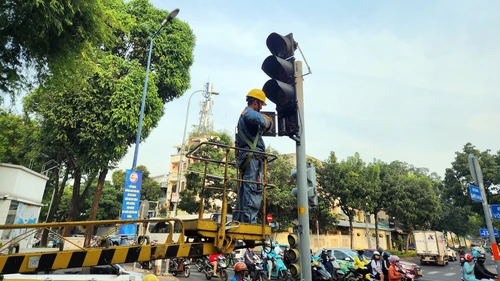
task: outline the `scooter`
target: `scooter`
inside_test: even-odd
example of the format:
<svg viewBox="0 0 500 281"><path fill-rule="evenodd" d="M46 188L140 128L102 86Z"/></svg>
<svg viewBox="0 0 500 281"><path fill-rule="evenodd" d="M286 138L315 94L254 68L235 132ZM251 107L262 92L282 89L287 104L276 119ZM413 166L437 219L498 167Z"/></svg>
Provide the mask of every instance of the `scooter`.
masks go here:
<svg viewBox="0 0 500 281"><path fill-rule="evenodd" d="M332 277L329 272L325 269L324 265L315 260L314 259L311 263L312 280L315 281L330 281Z"/></svg>
<svg viewBox="0 0 500 281"><path fill-rule="evenodd" d="M174 259L170 259L169 266L169 271L173 276L177 276L177 274L181 274L185 277L187 278L191 275L190 274L189 260L181 258L172 258Z"/></svg>
<svg viewBox="0 0 500 281"><path fill-rule="evenodd" d="M286 280L288 279L289 275L289 273L280 255L277 254L272 257L273 263L273 268L271 269L270 270L268 264L266 267L267 271L271 270L271 279ZM269 258L269 253L268 256Z"/></svg>
<svg viewBox="0 0 500 281"><path fill-rule="evenodd" d="M460 255L459 258L461 267L462 265L463 267L463 265L465 261L465 255Z"/></svg>
<svg viewBox="0 0 500 281"><path fill-rule="evenodd" d="M219 256L217 259L217 272L218 276L221 280L226 281L228 280L228 276L226 271L227 265L224 256ZM203 273L204 273L207 280L211 280L211 279L214 275L214 271L212 265L207 258L204 262Z"/></svg>

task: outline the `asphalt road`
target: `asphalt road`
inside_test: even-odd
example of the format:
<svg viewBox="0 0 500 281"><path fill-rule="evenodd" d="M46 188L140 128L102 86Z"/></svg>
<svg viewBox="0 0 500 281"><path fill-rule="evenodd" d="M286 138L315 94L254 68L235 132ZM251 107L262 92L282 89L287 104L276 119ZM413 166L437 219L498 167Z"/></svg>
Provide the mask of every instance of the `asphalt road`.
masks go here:
<svg viewBox="0 0 500 281"><path fill-rule="evenodd" d="M447 266L429 265L423 265L421 266L423 277L419 278L418 281L459 281L462 275L461 268L459 260L454 262L449 262ZM490 272L496 273L496 268L492 261L490 254L487 254L486 267ZM419 264L418 260L416 263Z"/></svg>

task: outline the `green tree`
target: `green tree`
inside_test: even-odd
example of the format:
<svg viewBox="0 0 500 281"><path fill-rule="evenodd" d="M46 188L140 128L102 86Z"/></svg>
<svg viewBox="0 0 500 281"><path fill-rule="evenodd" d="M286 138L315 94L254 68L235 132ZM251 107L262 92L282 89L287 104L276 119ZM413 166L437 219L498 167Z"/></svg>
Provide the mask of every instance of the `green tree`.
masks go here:
<svg viewBox="0 0 500 281"><path fill-rule="evenodd" d="M49 74L53 68L60 67L74 59L74 55L82 52L88 43L98 45L111 43L114 37L113 31L124 27L124 23L116 8L121 4L121 0L55 0L51 1L25 0L5 0L0 5L0 64L0 92L8 93L12 95L20 89L28 87L28 81L26 67L37 71L41 80Z"/></svg>
<svg viewBox="0 0 500 281"><path fill-rule="evenodd" d="M62 147L69 160L69 166L74 173L73 200L78 203L87 190L80 194L80 179L83 174L98 174L98 183L89 217L90 221L97 215L97 207L108 169L124 156L128 147L134 143L138 125L139 108L144 77L145 54L136 53L144 46L137 38L144 37L143 33L139 36L133 32L144 32L151 34L157 29L160 22L169 12L156 9L146 1L139 0L129 2L123 6L116 7L120 18L129 19L131 33L126 30L115 31L117 44L95 45L80 57L77 65L60 69L56 72L26 100L27 108L41 116L43 132L52 137L53 143ZM141 138L145 139L157 124L163 113L163 103L177 97L189 87L189 68L192 63L192 52L194 44L194 37L187 24L175 19L156 38L154 57L152 61L152 72L149 83ZM68 216L67 221L74 220L78 207L75 203ZM184 40L181 44L173 45L172 41Z"/></svg>
<svg viewBox="0 0 500 281"><path fill-rule="evenodd" d="M37 125L26 116L21 116L0 108L0 130L3 134L0 134L0 163L8 163L28 166L30 160L34 158L37 155L33 155L31 147L32 143L36 142L38 137L39 131Z"/></svg>

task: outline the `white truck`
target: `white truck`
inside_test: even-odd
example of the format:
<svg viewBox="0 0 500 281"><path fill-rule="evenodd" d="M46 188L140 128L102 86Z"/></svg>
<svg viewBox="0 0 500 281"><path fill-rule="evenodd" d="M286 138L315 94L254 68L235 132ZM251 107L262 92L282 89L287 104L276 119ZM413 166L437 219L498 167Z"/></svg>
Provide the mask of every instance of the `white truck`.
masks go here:
<svg viewBox="0 0 500 281"><path fill-rule="evenodd" d="M417 255L420 259L421 265L433 263L444 266L448 263L448 259L449 259L446 247L446 242L445 237L443 233L438 231L414 231L415 246Z"/></svg>

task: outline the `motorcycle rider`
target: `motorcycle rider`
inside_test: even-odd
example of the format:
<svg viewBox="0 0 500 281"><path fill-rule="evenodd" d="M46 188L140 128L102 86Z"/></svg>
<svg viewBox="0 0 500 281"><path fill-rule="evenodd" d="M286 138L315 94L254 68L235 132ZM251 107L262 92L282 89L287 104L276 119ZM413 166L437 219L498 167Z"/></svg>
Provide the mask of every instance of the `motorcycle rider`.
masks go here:
<svg viewBox="0 0 500 281"><path fill-rule="evenodd" d="M479 252L478 252L476 247L473 247L472 252L472 256L474 260L475 261L476 261L479 254Z"/></svg>
<svg viewBox="0 0 500 281"><path fill-rule="evenodd" d="M255 262L254 258L255 254L252 247L248 247L244 255L244 263L246 264L248 272L253 272L255 269Z"/></svg>
<svg viewBox="0 0 500 281"><path fill-rule="evenodd" d="M484 264L486 259L484 254L480 254L477 258L477 262L474 266L474 272L475 278L480 280L482 281L486 281L496 279L498 279L498 276L491 272L486 269Z"/></svg>
<svg viewBox="0 0 500 281"><path fill-rule="evenodd" d="M466 254L465 257L465 261L463 265L463 279L466 281L480 281L474 277L474 269L473 258L471 254Z"/></svg>
<svg viewBox="0 0 500 281"><path fill-rule="evenodd" d="M392 255L390 259L391 266L389 267L388 274L388 281L401 281L401 277L405 276L404 275L398 271L397 267L399 267L399 257L395 255Z"/></svg>
<svg viewBox="0 0 500 281"><path fill-rule="evenodd" d="M361 275L360 278L363 279L365 275L369 273L368 269L366 268L365 268L369 263L369 262L364 255L364 251L362 247L358 247L357 250L358 255L354 257L354 268L358 274L359 273Z"/></svg>
<svg viewBox="0 0 500 281"><path fill-rule="evenodd" d="M323 246L322 251L320 257L325 268L332 276L333 273L333 266L328 255L326 246Z"/></svg>
<svg viewBox="0 0 500 281"><path fill-rule="evenodd" d="M384 276L382 270L382 262L380 258L380 253L377 251L375 251L372 258L371 262L372 274L373 275L375 279L379 280L384 281Z"/></svg>
<svg viewBox="0 0 500 281"><path fill-rule="evenodd" d="M209 257L209 261L211 264L213 268L214 275L212 275L218 277L217 272L218 260L217 262L218 257L222 255L223 254L211 254Z"/></svg>
<svg viewBox="0 0 500 281"><path fill-rule="evenodd" d="M384 276L388 276L388 271L390 267L391 264L389 260L390 256L390 253L386 251L382 253L382 271L384 275Z"/></svg>
<svg viewBox="0 0 500 281"><path fill-rule="evenodd" d="M229 281L243 281L247 268L246 264L243 262L237 262L234 267L235 274L234 275Z"/></svg>
<svg viewBox="0 0 500 281"><path fill-rule="evenodd" d="M261 252L261 256L263 261L263 266L267 271L269 281L271 278L271 271L273 264L271 253L271 248L269 242L266 242L264 248ZM266 269L269 268L269 270ZM267 268L266 266L267 264Z"/></svg>

